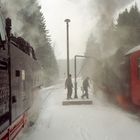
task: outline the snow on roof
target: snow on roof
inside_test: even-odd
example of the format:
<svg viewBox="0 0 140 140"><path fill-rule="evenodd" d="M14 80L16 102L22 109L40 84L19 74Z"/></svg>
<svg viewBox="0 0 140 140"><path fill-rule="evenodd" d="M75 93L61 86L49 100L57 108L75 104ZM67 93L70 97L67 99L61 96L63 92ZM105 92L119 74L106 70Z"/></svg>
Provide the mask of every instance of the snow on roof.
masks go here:
<svg viewBox="0 0 140 140"><path fill-rule="evenodd" d="M137 46L131 49L126 53L124 54L127 55L128 55L137 51L140 51L140 45Z"/></svg>

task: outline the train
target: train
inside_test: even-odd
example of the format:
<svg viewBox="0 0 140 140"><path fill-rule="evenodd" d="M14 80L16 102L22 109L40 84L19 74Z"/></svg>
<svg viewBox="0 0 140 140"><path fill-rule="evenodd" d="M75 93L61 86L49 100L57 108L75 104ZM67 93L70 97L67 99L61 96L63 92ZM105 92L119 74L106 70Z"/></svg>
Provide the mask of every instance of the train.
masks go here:
<svg viewBox="0 0 140 140"><path fill-rule="evenodd" d="M36 57L35 52L32 46L26 41L21 37L17 37L15 36L11 33L12 23L10 18L6 18L6 20L3 16L1 12L0 15L0 140L14 140L15 138L18 134L26 125L28 121L28 112L32 105L33 101L33 94L34 90L39 89L42 84L41 74L42 75L41 69L42 69L40 64Z"/></svg>
<svg viewBox="0 0 140 140"><path fill-rule="evenodd" d="M100 66L102 70L102 72L100 72L100 75L101 79L98 84L99 84L100 89L102 89L106 94L109 100L120 105L121 106L126 109L138 111L140 108L140 45L136 45L138 46L130 47L132 48L123 47L119 49L118 50L115 54L104 60L102 66Z"/></svg>

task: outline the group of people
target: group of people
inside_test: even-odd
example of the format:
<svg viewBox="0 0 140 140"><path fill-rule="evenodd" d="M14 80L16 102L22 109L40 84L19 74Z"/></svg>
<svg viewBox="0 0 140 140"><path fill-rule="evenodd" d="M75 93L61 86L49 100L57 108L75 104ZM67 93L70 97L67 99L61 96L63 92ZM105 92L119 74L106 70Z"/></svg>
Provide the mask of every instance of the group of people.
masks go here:
<svg viewBox="0 0 140 140"><path fill-rule="evenodd" d="M72 94L73 88L72 77L70 73L65 82L65 89L67 89L67 97L68 101L70 99L72 99ZM83 93L81 97L83 99L85 96L88 100L89 96L88 95L89 81L89 77L86 77L83 81L81 89L82 89L82 93Z"/></svg>

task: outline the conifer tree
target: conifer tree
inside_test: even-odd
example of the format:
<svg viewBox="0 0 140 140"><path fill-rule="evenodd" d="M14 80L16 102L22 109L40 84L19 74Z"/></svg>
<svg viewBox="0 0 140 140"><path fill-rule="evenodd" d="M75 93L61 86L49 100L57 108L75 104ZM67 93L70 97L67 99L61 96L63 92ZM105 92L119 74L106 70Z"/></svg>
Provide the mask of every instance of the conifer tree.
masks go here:
<svg viewBox="0 0 140 140"><path fill-rule="evenodd" d="M54 52L52 48L51 41L49 34L49 31L47 30L44 17L41 11L41 8L37 1L38 0L30 0L22 1L16 0L8 1L10 0L6 0L1 2L1 6L4 13L6 17L9 15L12 20L13 27L14 33L15 31L17 35L22 37L29 42L30 42L36 51L37 57L41 64L43 68L45 80L45 83L48 84L52 83L56 78L58 71L57 62L55 57Z"/></svg>
<svg viewBox="0 0 140 140"><path fill-rule="evenodd" d="M119 13L118 22L116 26L117 28L116 32L117 31L118 33L118 37L120 37L120 41L122 46L126 46L126 48L130 49L130 48L140 44L140 39L139 41L140 35L140 13L136 4L134 4L136 5L131 7L129 13L127 9L123 12L120 15Z"/></svg>

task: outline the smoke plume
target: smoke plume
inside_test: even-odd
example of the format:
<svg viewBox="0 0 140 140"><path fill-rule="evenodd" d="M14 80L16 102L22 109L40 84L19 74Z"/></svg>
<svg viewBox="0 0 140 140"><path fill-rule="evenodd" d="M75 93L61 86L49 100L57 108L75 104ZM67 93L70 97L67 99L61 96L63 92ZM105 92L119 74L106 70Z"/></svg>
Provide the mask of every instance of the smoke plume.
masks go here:
<svg viewBox="0 0 140 140"><path fill-rule="evenodd" d="M32 44L32 46L37 47L38 47L38 44L42 44L43 40L46 37L44 36L46 35L42 34L40 24L41 24L40 17L41 17L40 8L36 0L1 0L1 6L2 10L7 18L7 16L10 17L12 20L12 30L15 34L16 35L24 37L24 38Z"/></svg>
<svg viewBox="0 0 140 140"><path fill-rule="evenodd" d="M121 57L117 56L117 60L114 56L119 49L120 45L120 43L117 38L110 29L114 29L116 28L111 28L109 27L114 26L114 18L117 13L122 9L123 9L128 5L134 1L132 0L93 0L89 0L88 7L89 5L89 11L91 19L95 19L96 23L96 24L91 25L92 27L92 31L88 34L90 34L90 36L87 41L87 46L86 50L85 55L90 56L93 58L91 59L86 59L83 64L85 65L85 67L83 71L83 76L86 77L88 73L88 76L92 77L92 78L94 82L94 88L100 88L105 84L108 82L109 86L110 84L114 91L116 89L114 88L121 89L122 87L120 81L123 81L125 79L120 71L119 66L120 64L117 62L123 57ZM107 73L109 68L110 73ZM128 85L124 85L125 88ZM120 56L121 56L122 51L121 53L120 51ZM124 33L127 34L127 32ZM108 81L105 80L109 79L108 80ZM117 85L115 84L118 83Z"/></svg>

